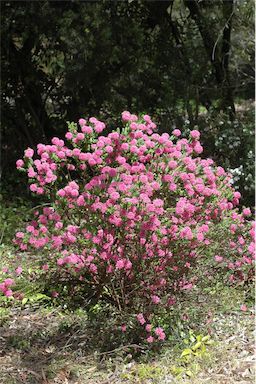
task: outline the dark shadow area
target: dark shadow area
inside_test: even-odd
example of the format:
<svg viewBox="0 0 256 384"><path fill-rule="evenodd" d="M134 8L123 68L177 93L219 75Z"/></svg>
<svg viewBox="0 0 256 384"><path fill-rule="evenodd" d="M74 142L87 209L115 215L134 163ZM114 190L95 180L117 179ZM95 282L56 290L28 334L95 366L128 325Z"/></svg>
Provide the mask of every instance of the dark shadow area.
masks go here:
<svg viewBox="0 0 256 384"><path fill-rule="evenodd" d="M120 114L124 109L136 113L148 113L158 122L160 132L169 132L176 126L184 131L199 127L201 131L206 155L212 157L219 164L234 170L235 185L240 188L244 197L243 204L254 205L253 177L254 173L253 148L254 117L252 113L247 113L247 106L252 104L254 96L254 4L252 0L237 2L230 0L207 1L185 0L125 2L101 1L5 1L1 1L1 31L2 35L1 52L1 109L2 143L1 164L3 181L2 190L6 197L11 194L30 198L23 178L18 175L15 169L15 161L21 157L26 147L36 148L38 142L48 143L53 136L63 137L67 121L76 121L81 117L95 116L105 121L110 130L120 125Z"/></svg>

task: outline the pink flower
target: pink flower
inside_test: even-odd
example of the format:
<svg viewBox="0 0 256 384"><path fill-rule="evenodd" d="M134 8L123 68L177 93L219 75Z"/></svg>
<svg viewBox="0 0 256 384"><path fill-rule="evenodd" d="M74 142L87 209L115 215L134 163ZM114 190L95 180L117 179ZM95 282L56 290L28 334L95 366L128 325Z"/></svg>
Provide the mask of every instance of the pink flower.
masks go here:
<svg viewBox="0 0 256 384"><path fill-rule="evenodd" d="M172 161L169 161L168 165L171 169L175 169L177 166L177 162L174 160L170 160Z"/></svg>
<svg viewBox="0 0 256 384"><path fill-rule="evenodd" d="M67 132L65 135L66 139L71 140L73 138L73 134L71 132Z"/></svg>
<svg viewBox="0 0 256 384"><path fill-rule="evenodd" d="M192 130L190 133L191 137L194 139L198 140L200 137L200 132L197 130Z"/></svg>
<svg viewBox="0 0 256 384"><path fill-rule="evenodd" d="M240 310L244 312L248 310L246 305L244 304L243 303L240 307Z"/></svg>
<svg viewBox="0 0 256 384"><path fill-rule="evenodd" d="M25 155L25 157L30 158L32 158L34 154L34 150L30 148L26 149L24 153Z"/></svg>
<svg viewBox="0 0 256 384"><path fill-rule="evenodd" d="M79 119L79 124L81 127L85 125L86 124L86 120L82 118Z"/></svg>
<svg viewBox="0 0 256 384"><path fill-rule="evenodd" d="M83 206L85 203L84 197L81 195L80 195L77 200L77 205L79 206Z"/></svg>
<svg viewBox="0 0 256 384"><path fill-rule="evenodd" d="M163 340L167 337L166 336L162 328L161 327L157 327L155 330L155 334L158 336L158 340Z"/></svg>
<svg viewBox="0 0 256 384"><path fill-rule="evenodd" d="M121 145L121 149L124 151L127 151L129 148L129 144L128 143L124 143Z"/></svg>
<svg viewBox="0 0 256 384"><path fill-rule="evenodd" d="M12 290L6 290L4 293L6 297L11 297L13 293Z"/></svg>
<svg viewBox="0 0 256 384"><path fill-rule="evenodd" d="M133 153L138 153L138 148L134 145L133 144L130 148L130 152Z"/></svg>
<svg viewBox="0 0 256 384"><path fill-rule="evenodd" d="M154 295L152 296L151 297L152 301L154 304L158 304L160 301L160 300L159 296L155 295Z"/></svg>
<svg viewBox="0 0 256 384"><path fill-rule="evenodd" d="M119 164L122 165L126 163L126 158L122 156L118 156L116 159Z"/></svg>
<svg viewBox="0 0 256 384"><path fill-rule="evenodd" d="M72 189L70 193L72 197L78 197L79 195L79 193L77 189L73 189L73 191Z"/></svg>
<svg viewBox="0 0 256 384"><path fill-rule="evenodd" d="M215 255L214 258L216 262L222 262L223 261L223 257L218 255Z"/></svg>
<svg viewBox="0 0 256 384"><path fill-rule="evenodd" d="M197 142L196 143L194 147L194 151L199 154L203 152L203 147L199 144L201 143Z"/></svg>
<svg viewBox="0 0 256 384"><path fill-rule="evenodd" d="M127 328L125 324L122 324L121 326L121 330L122 332L126 332Z"/></svg>
<svg viewBox="0 0 256 384"><path fill-rule="evenodd" d="M154 206L158 207L162 207L164 203L165 202L161 199L154 199L153 202Z"/></svg>
<svg viewBox="0 0 256 384"><path fill-rule="evenodd" d="M55 228L58 229L62 229L63 227L63 223L62 222L58 222L55 224Z"/></svg>
<svg viewBox="0 0 256 384"><path fill-rule="evenodd" d="M31 166L28 170L28 177L32 178L36 176L37 174Z"/></svg>
<svg viewBox="0 0 256 384"><path fill-rule="evenodd" d="M108 153L112 153L113 151L113 147L109 145L105 147L106 152Z"/></svg>
<svg viewBox="0 0 256 384"><path fill-rule="evenodd" d="M125 111L123 112L122 113L122 120L125 121L129 121L131 117L131 116L130 112L126 111Z"/></svg>
<svg viewBox="0 0 256 384"><path fill-rule="evenodd" d="M85 139L83 138L85 137L83 133L78 133L76 137L76 139L80 141Z"/></svg>
<svg viewBox="0 0 256 384"><path fill-rule="evenodd" d="M10 278L7 278L4 282L5 286L9 287L10 286L14 284L14 280Z"/></svg>
<svg viewBox="0 0 256 384"><path fill-rule="evenodd" d="M122 260L118 260L116 263L116 269L123 269L125 265L125 260L121 259Z"/></svg>
<svg viewBox="0 0 256 384"><path fill-rule="evenodd" d="M97 122L95 125L95 130L97 133L101 133L104 129L105 128L105 124L100 122Z"/></svg>
<svg viewBox="0 0 256 384"><path fill-rule="evenodd" d="M60 189L57 193L58 196L63 197L65 196L66 192L62 189Z"/></svg>
<svg viewBox="0 0 256 384"><path fill-rule="evenodd" d="M188 227L186 227L182 229L180 233L180 237L183 238L190 240L193 238L193 234L190 228Z"/></svg>
<svg viewBox="0 0 256 384"><path fill-rule="evenodd" d="M145 328L147 332L151 332L152 326L151 324L146 324Z"/></svg>
<svg viewBox="0 0 256 384"><path fill-rule="evenodd" d="M61 258L60 257L57 261L57 265L60 266L62 266L64 264L64 260Z"/></svg>
<svg viewBox="0 0 256 384"><path fill-rule="evenodd" d="M143 314L142 315L141 313L137 315L137 319L141 325L144 325L146 323L146 319L145 321Z"/></svg>
<svg viewBox="0 0 256 384"><path fill-rule="evenodd" d="M93 132L93 131L92 127L88 126L86 126L86 125L81 128L81 129L83 133L88 134L92 134Z"/></svg>
<svg viewBox="0 0 256 384"><path fill-rule="evenodd" d="M150 337L146 337L148 338L146 339L148 343L153 343L154 342L154 338L152 336L148 336Z"/></svg>
<svg viewBox="0 0 256 384"><path fill-rule="evenodd" d="M18 168L22 168L24 165L24 161L20 159L18 161L17 159L16 166Z"/></svg>
<svg viewBox="0 0 256 384"><path fill-rule="evenodd" d="M16 237L20 239L24 238L24 233L22 232L17 232L16 235Z"/></svg>
<svg viewBox="0 0 256 384"><path fill-rule="evenodd" d="M110 194L110 198L113 200L118 200L120 198L120 194L117 192L113 192Z"/></svg>
<svg viewBox="0 0 256 384"><path fill-rule="evenodd" d="M168 303L169 306L171 306L175 304L176 303L176 299L174 297L170 297L172 298L169 298L167 303Z"/></svg>
<svg viewBox="0 0 256 384"><path fill-rule="evenodd" d="M187 283L189 284L184 284L181 288L184 290L191 290L193 288L193 284L191 283Z"/></svg>
<svg viewBox="0 0 256 384"><path fill-rule="evenodd" d="M172 183L169 185L169 190L171 191L175 191L177 188L176 184Z"/></svg>
<svg viewBox="0 0 256 384"><path fill-rule="evenodd" d="M236 191L235 193L234 191L234 198L239 199L241 198L241 196L240 192Z"/></svg>
<svg viewBox="0 0 256 384"><path fill-rule="evenodd" d="M199 241L203 241L204 240L204 236L203 233L199 232L197 235L198 242Z"/></svg>
<svg viewBox="0 0 256 384"><path fill-rule="evenodd" d="M130 260L127 260L125 265L125 269L128 270L130 270L132 267L132 262L131 264Z"/></svg>
<svg viewBox="0 0 256 384"><path fill-rule="evenodd" d="M149 115L145 115L143 116L144 120L148 123L151 123L151 119Z"/></svg>
<svg viewBox="0 0 256 384"><path fill-rule="evenodd" d="M172 132L173 135L177 137L179 137L181 135L181 131L178 129L174 129Z"/></svg>
<svg viewBox="0 0 256 384"><path fill-rule="evenodd" d="M138 117L136 115L132 114L131 116L130 114L130 121L134 121L133 122L138 120Z"/></svg>
<svg viewBox="0 0 256 384"><path fill-rule="evenodd" d="M35 229L32 225L28 225L26 228L27 232L33 233L35 230Z"/></svg>
<svg viewBox="0 0 256 384"><path fill-rule="evenodd" d="M15 271L17 276L19 276L22 272L23 270L21 266L17 267Z"/></svg>
<svg viewBox="0 0 256 384"><path fill-rule="evenodd" d="M244 208L243 211L243 215L246 216L250 216L251 215L251 211L250 208Z"/></svg>

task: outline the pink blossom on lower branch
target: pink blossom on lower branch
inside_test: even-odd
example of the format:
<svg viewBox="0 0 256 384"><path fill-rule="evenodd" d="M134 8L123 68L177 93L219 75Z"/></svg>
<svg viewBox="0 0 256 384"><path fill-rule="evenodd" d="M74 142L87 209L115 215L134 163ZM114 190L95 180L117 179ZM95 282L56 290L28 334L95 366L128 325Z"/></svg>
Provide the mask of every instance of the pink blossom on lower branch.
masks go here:
<svg viewBox="0 0 256 384"><path fill-rule="evenodd" d="M166 336L163 329L161 327L157 327L155 330L155 334L158 336L158 340L162 340L161 341L165 340Z"/></svg>

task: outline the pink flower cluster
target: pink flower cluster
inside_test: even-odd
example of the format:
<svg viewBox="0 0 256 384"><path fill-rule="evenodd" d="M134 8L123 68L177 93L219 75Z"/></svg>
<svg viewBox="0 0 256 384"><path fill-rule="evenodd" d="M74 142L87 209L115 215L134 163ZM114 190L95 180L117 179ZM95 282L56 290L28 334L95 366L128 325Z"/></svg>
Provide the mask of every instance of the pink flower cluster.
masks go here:
<svg viewBox="0 0 256 384"><path fill-rule="evenodd" d="M152 343L155 341L164 341L166 337L166 335L162 327L156 327L153 332L153 328L152 324L146 322L146 321L143 314L141 313L137 315L137 319L140 325L144 326L146 333L146 340L148 343Z"/></svg>
<svg viewBox="0 0 256 384"><path fill-rule="evenodd" d="M191 131L189 139L182 137L182 132L176 128L171 135L157 133L156 126L147 114L141 118L126 111L122 113L124 128L104 135L105 124L92 117L88 121L80 119L78 125L71 123L65 137L69 144L55 137L50 145L39 144L35 152L30 148L25 151L24 160L17 160L17 167L27 171L31 191L49 198L50 206L35 212L35 219L29 224L24 232L17 232L15 242L21 249L40 253L46 279L52 275L64 282L70 277L77 285L72 292L81 289L84 297L92 297L97 291L97 298L103 297L122 310L130 307L135 313L144 312L146 319L160 308L174 305L178 293L193 288L193 267L204 258L212 260L212 268L226 267L230 282L245 278L253 267L254 228L248 233L247 217L251 214L247 207L240 215L235 207L239 204L240 194L233 189L230 182L231 176L220 167L215 166L212 160L199 157L203 149L200 143L200 133L195 130ZM148 343L155 339L164 340L165 334L161 328L156 328L153 335L148 335ZM138 320L142 326L147 321L138 314ZM221 235L222 226L225 230L225 236Z"/></svg>
<svg viewBox="0 0 256 384"><path fill-rule="evenodd" d="M9 288L13 285L14 285L14 280L10 278L5 279L1 284L0 282L0 291L7 297L11 297L13 295L13 291Z"/></svg>

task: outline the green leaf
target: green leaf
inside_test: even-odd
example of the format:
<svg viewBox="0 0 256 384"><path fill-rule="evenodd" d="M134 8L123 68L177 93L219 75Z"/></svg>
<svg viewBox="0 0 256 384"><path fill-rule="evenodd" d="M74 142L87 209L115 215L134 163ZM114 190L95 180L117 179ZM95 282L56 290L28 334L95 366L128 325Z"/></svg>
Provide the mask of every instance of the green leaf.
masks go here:
<svg viewBox="0 0 256 384"><path fill-rule="evenodd" d="M206 335L208 336L204 336L202 339L202 342L205 342L209 340L210 339L210 335Z"/></svg>
<svg viewBox="0 0 256 384"><path fill-rule="evenodd" d="M22 299L22 305L24 305L28 302L28 298L26 297Z"/></svg>
<svg viewBox="0 0 256 384"><path fill-rule="evenodd" d="M50 297L44 294L39 293L37 294L32 296L31 299L33 299L33 301L38 301L43 299L46 300L50 300Z"/></svg>
<svg viewBox="0 0 256 384"><path fill-rule="evenodd" d="M184 349L181 355L181 357L182 357L192 354L192 350L188 348L186 349Z"/></svg>
<svg viewBox="0 0 256 384"><path fill-rule="evenodd" d="M202 341L201 343L200 341L196 343L192 348L193 351L195 351L201 347L202 343Z"/></svg>

